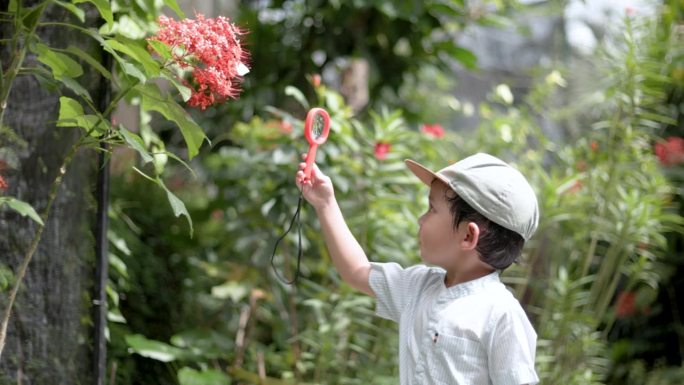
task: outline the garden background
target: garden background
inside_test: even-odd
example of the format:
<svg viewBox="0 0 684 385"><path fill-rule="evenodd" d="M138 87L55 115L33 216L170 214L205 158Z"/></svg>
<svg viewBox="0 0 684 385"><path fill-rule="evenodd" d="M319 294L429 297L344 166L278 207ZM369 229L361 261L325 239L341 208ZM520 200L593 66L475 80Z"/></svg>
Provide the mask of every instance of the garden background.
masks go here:
<svg viewBox="0 0 684 385"><path fill-rule="evenodd" d="M539 231L526 246L523 260L502 275L527 312L539 335L536 367L543 384L684 384L682 181L684 175L684 1L653 2L456 0L404 1L237 0L182 2L171 0L1 0L0 7L0 304L8 332L0 358L0 384L397 384L397 326L373 316L375 302L342 283L332 267L312 209L304 205L301 275L295 286L280 282L271 267L272 249L296 210L298 193L293 181L299 154L306 151L302 120L310 106L326 107L332 118L331 137L319 150L317 163L333 180L346 220L372 260L417 264L417 219L427 206L427 189L406 171L402 159L410 157L436 169L478 151L490 152L515 165L529 178L538 195L542 213ZM163 62L171 57L159 44L147 50L159 16L196 18L195 10L208 17L225 16L246 32L240 37L249 55L239 97L203 110L184 106L190 93ZM297 264L297 237L294 231L282 243L272 264L290 278Z"/></svg>

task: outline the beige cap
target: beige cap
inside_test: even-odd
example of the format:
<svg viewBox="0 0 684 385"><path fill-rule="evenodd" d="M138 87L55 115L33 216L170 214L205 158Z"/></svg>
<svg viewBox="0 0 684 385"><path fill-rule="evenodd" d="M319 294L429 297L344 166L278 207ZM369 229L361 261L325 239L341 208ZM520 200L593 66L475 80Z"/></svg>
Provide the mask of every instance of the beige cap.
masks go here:
<svg viewBox="0 0 684 385"><path fill-rule="evenodd" d="M429 186L436 179L444 182L472 207L488 219L500 225L521 235L526 241L530 239L537 228L539 219L539 210L535 193L523 175L516 169L499 159L491 155L483 153L479 153L463 159L434 173L414 160L405 160L406 165L422 182Z"/></svg>

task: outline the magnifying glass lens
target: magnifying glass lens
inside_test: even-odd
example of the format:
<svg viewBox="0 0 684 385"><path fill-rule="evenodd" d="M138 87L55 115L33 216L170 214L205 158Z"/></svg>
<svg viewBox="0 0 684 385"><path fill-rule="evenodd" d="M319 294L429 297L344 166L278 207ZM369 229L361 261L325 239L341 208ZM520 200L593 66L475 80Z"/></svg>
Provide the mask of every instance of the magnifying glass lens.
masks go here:
<svg viewBox="0 0 684 385"><path fill-rule="evenodd" d="M323 134L324 130L325 121L323 116L320 113L315 115L314 122L312 129L312 133L314 138L317 139Z"/></svg>

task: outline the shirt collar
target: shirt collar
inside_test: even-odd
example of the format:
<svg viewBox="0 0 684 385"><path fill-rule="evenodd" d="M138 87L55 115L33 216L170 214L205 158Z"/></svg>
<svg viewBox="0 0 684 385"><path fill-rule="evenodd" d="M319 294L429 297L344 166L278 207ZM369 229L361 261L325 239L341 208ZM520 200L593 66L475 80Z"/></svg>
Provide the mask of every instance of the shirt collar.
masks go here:
<svg viewBox="0 0 684 385"><path fill-rule="evenodd" d="M477 292L479 292L492 285L500 284L499 272L498 270L479 278L458 284L448 288L444 284L442 279L442 284L447 296L454 299L465 297Z"/></svg>

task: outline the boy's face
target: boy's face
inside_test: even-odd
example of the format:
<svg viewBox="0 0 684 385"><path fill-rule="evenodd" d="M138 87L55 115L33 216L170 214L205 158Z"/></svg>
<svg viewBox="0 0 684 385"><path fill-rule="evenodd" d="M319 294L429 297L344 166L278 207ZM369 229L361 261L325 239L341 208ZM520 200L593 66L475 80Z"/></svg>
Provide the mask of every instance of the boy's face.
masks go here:
<svg viewBox="0 0 684 385"><path fill-rule="evenodd" d="M435 180L431 185L428 211L420 217L419 222L420 227L419 234L419 238L421 257L425 262L439 266L447 269L458 261L460 253L460 233L453 228L453 216L446 198L446 194L452 192L443 181ZM460 225L467 225L464 222Z"/></svg>

